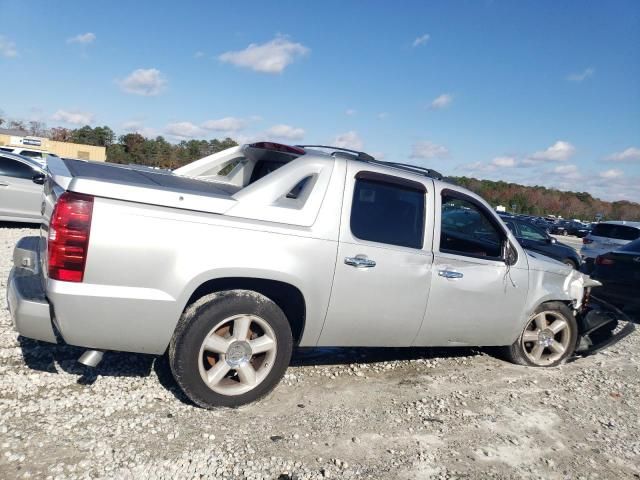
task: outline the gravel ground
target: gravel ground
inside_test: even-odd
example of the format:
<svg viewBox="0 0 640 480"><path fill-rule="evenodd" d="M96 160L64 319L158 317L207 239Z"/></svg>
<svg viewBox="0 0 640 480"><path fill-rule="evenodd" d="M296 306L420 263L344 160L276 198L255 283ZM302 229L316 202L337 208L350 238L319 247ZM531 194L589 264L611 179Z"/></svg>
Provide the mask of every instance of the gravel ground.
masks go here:
<svg viewBox="0 0 640 480"><path fill-rule="evenodd" d="M6 307L5 289L15 240L36 230L0 224L0 478L227 478L274 479L367 478L402 479L488 478L607 479L640 478L640 335L634 334L602 353L549 370L515 367L481 351L466 349L331 349L298 351L284 381L264 401L236 410L205 411L191 406L173 385L165 361L151 356L109 353L95 373L75 363L81 349L60 347L17 338Z"/></svg>

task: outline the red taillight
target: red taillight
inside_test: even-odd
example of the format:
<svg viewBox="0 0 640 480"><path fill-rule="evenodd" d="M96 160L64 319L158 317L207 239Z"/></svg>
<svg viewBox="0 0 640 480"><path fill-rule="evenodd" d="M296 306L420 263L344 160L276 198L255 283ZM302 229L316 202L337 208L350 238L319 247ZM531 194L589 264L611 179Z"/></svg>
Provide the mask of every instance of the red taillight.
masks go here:
<svg viewBox="0 0 640 480"><path fill-rule="evenodd" d="M611 265L615 263L616 262L612 259L604 257L598 256L595 261L595 264L598 265Z"/></svg>
<svg viewBox="0 0 640 480"><path fill-rule="evenodd" d="M582 240L583 244L590 244L594 241L593 240L586 237L585 236Z"/></svg>
<svg viewBox="0 0 640 480"><path fill-rule="evenodd" d="M48 272L51 279L73 282L82 282L84 274L88 248L94 197L70 192L66 192L61 195L56 204L50 220L48 240Z"/></svg>

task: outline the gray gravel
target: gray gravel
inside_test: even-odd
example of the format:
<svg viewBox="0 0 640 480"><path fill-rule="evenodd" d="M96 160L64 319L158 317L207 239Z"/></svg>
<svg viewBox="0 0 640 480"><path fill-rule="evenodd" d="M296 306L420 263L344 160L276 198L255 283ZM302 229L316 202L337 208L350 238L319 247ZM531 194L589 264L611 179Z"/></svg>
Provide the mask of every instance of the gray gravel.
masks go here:
<svg viewBox="0 0 640 480"><path fill-rule="evenodd" d="M36 230L0 226L0 478L168 478L231 478L272 479L369 478L399 479L492 478L607 479L640 478L640 335L634 334L603 353L550 370L513 366L483 352L467 349L341 349L298 352L284 380L269 397L259 403L235 410L206 411L190 406L172 383L165 361L150 356L109 353L95 373L75 363L81 349L53 346L17 338L6 309L5 287L15 240Z"/></svg>

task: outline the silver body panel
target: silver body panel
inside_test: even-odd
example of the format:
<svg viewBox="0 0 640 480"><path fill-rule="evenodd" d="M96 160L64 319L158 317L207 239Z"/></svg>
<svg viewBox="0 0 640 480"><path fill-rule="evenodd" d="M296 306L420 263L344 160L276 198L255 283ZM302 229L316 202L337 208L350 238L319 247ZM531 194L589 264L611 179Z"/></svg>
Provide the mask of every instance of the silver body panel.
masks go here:
<svg viewBox="0 0 640 480"><path fill-rule="evenodd" d="M232 174L237 188L193 179L177 179L172 175L114 167L119 171L102 170L103 180L97 178L97 171L54 159L50 160L51 181L46 184L42 240L18 252L8 288L12 314L19 333L51 342L52 322L66 343L96 349L129 351L159 354L165 351L184 308L197 288L209 280L236 278L276 280L296 287L305 300L305 324L299 345L374 346L446 345L505 345L514 341L532 311L545 300L560 300L579 306L587 277L557 262L527 254L504 225L504 233L517 253L517 262L509 267L503 262L440 253L440 191L445 188L461 192L492 210L483 200L463 189L427 177L394 168L310 151L243 189L248 174L242 165ZM423 248L410 248L360 240L352 234L349 223L355 179L359 170L389 175L419 183L427 190ZM48 221L56 200L65 189L95 196L90 241L83 283L62 282L47 278L46 247ZM20 275L36 276L46 294L39 306L30 305L15 279ZM214 157L216 162L223 163L245 151L237 147ZM288 198L287 192L302 179L311 178L297 198ZM196 168L210 178L212 169L201 163ZM24 262L37 264L37 269L20 266Z"/></svg>

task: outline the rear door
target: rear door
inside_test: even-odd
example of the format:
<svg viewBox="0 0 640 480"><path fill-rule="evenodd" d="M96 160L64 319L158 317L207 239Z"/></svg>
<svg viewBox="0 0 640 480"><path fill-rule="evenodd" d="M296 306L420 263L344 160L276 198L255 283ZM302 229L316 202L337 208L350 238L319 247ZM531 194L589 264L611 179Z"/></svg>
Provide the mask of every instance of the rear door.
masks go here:
<svg viewBox="0 0 640 480"><path fill-rule="evenodd" d="M23 220L33 219L35 221L39 221L40 217L40 208L42 200L42 186L33 183L32 179L35 174L40 172L27 164L13 158L0 155L0 216L10 219Z"/></svg>
<svg viewBox="0 0 640 480"><path fill-rule="evenodd" d="M410 346L416 337L424 317L431 278L431 239L433 212L432 180L426 178L422 181L406 179L377 172L375 167L359 162L351 162L348 168L341 222L338 255L329 307L324 327L319 340L319 345L352 346Z"/></svg>

